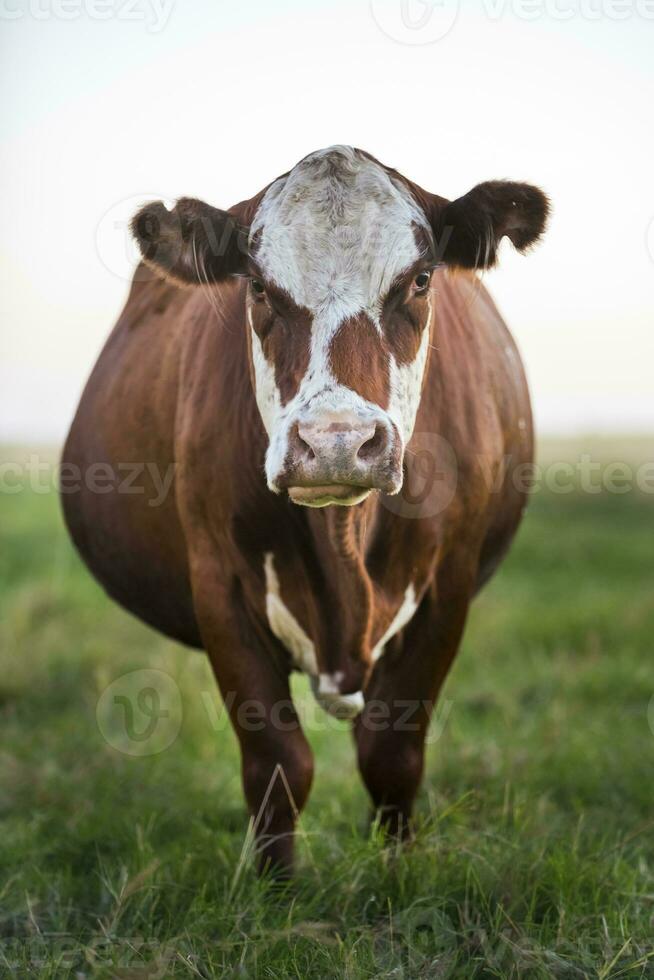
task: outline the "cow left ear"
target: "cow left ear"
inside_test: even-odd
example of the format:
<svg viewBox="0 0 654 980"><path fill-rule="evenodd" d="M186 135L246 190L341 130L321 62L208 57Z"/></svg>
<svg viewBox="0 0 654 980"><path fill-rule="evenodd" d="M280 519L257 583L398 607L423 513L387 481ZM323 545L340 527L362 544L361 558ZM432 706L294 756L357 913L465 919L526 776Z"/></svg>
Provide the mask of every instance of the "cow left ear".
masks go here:
<svg viewBox="0 0 654 980"><path fill-rule="evenodd" d="M183 285L195 285L220 281L231 275L244 274L247 270L248 228L238 222L233 214L213 207L197 199L181 198L171 211L160 200L144 206L132 219L131 229L146 263L162 277L171 279Z"/></svg>
<svg viewBox="0 0 654 980"><path fill-rule="evenodd" d="M499 243L505 235L519 252L524 252L536 243L544 232L550 209L549 199L538 187L524 183L505 181L490 181L479 184L463 196L439 207L432 223L438 257L444 264L470 269L482 269L492 267L496 262Z"/></svg>

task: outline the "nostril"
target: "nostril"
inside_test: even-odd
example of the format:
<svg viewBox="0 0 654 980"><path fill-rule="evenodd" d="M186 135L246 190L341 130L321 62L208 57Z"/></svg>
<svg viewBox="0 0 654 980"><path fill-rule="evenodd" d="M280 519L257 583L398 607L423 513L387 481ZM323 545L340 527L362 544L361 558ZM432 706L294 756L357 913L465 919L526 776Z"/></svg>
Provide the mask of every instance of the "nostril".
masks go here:
<svg viewBox="0 0 654 980"><path fill-rule="evenodd" d="M371 437L360 446L357 454L358 458L367 461L373 460L383 452L386 442L386 432L384 426L378 423Z"/></svg>
<svg viewBox="0 0 654 980"><path fill-rule="evenodd" d="M309 442L300 434L299 427L297 424L293 426L292 435L292 441L295 445L296 450L299 454L304 455L307 459L311 460L315 458L315 453Z"/></svg>

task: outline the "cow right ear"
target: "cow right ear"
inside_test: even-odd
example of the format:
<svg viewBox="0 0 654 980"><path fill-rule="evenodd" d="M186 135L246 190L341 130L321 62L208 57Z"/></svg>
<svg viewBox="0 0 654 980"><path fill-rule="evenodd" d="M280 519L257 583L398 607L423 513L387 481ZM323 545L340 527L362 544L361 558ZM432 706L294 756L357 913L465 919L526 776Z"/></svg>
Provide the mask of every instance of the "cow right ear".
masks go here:
<svg viewBox="0 0 654 980"><path fill-rule="evenodd" d="M181 198L172 210L168 210L160 200L144 206L132 219L131 230L146 263L163 277L172 279L183 285L214 283L233 275L241 275L247 273L248 243L249 228L238 223L233 215L193 198Z"/></svg>
<svg viewBox="0 0 654 980"><path fill-rule="evenodd" d="M448 202L436 198L435 218L432 223L439 258L446 264L469 269L484 269L492 267L496 262L500 242L506 235L519 252L525 252L538 242L544 231L550 210L549 200L540 188L525 183L499 180L479 184L461 198Z"/></svg>

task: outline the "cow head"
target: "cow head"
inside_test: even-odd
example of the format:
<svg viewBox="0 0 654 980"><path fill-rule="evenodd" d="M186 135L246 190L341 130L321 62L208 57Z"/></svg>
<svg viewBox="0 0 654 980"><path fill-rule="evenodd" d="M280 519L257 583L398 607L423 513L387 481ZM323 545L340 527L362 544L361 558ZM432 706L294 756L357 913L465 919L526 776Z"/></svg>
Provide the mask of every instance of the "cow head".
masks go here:
<svg viewBox="0 0 654 980"><path fill-rule="evenodd" d="M245 316L256 400L269 441L266 457L266 481L273 492L286 491L295 502L313 506L359 503L374 489L393 495L402 487L404 451L413 433L432 336L432 272L437 264L484 269L494 264L500 240L506 235L521 252L535 242L543 231L549 206L541 190L526 184L499 181L482 184L453 202L426 192L362 152L348 147L334 147L309 155L255 198L224 213L196 200L182 199L171 212L160 203L145 206L131 225L146 261L160 272L183 283L210 284L234 275L247 276Z"/></svg>

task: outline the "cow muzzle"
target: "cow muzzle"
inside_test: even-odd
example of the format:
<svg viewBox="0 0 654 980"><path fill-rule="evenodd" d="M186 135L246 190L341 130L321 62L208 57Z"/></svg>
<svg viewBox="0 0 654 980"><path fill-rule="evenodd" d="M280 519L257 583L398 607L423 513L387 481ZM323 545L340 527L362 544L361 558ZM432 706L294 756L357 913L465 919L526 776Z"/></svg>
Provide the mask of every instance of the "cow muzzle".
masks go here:
<svg viewBox="0 0 654 980"><path fill-rule="evenodd" d="M349 505L359 503L373 490L391 494L398 492L402 484L402 467L400 437L393 423L383 413L362 415L339 413L322 414L318 417L300 419L290 427L286 471L281 482L294 502L309 506L320 507L332 504Z"/></svg>

